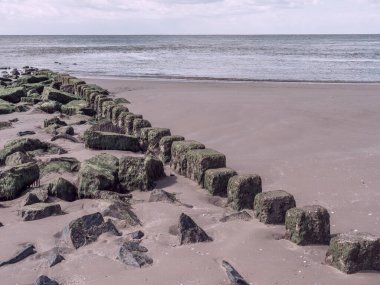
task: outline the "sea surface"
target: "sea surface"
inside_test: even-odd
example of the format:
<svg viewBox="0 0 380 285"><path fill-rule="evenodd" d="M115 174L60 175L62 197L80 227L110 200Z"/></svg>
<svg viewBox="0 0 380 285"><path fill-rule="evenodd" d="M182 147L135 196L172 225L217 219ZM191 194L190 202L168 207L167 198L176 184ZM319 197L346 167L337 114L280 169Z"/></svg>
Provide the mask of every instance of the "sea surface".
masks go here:
<svg viewBox="0 0 380 285"><path fill-rule="evenodd" d="M216 36L0 36L0 66L21 67L26 65L66 72L82 77L128 77L151 78L203 79L238 80L298 81L357 82L380 82L380 35L268 35L246 36L221 36Z"/></svg>

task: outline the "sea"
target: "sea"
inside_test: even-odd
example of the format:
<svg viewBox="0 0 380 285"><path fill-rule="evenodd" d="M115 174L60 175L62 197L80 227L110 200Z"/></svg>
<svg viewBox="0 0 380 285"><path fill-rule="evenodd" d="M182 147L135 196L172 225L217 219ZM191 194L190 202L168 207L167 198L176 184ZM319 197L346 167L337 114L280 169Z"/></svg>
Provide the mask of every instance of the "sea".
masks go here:
<svg viewBox="0 0 380 285"><path fill-rule="evenodd" d="M335 82L380 82L380 35L220 35L198 36L151 36L123 35L113 36L105 35L93 36L0 36L0 67L17 67L30 66L64 72L83 77L106 78L147 78L195 80L268 81Z"/></svg>

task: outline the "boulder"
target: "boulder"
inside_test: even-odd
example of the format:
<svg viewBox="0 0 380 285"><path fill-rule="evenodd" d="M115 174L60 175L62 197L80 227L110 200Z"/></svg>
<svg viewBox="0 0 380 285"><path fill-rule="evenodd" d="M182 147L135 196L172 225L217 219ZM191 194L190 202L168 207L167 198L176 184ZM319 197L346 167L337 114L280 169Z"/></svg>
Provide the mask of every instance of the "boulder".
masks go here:
<svg viewBox="0 0 380 285"><path fill-rule="evenodd" d="M53 280L48 277L44 275L39 276L38 278L33 285L59 285L59 283L57 281Z"/></svg>
<svg viewBox="0 0 380 285"><path fill-rule="evenodd" d="M58 264L59 263L60 263L64 260L66 259L61 255L57 253L52 253L48 258L48 263L49 267L52 267Z"/></svg>
<svg viewBox="0 0 380 285"><path fill-rule="evenodd" d="M143 127L144 128L152 127L151 123L145 119L135 118L133 121L133 135L137 137L140 137L140 131Z"/></svg>
<svg viewBox="0 0 380 285"><path fill-rule="evenodd" d="M141 225L141 222L137 216L132 210L130 205L126 202L118 200L115 200L110 204L102 211L102 215L112 217L127 222L128 225L133 226ZM104 192L106 191L101 191Z"/></svg>
<svg viewBox="0 0 380 285"><path fill-rule="evenodd" d="M327 210L323 207L316 205L311 206L307 206L300 208L293 208L287 211L285 219L285 225L286 229L285 238L299 245L322 244L328 244L330 240L330 216Z"/></svg>
<svg viewBox="0 0 380 285"><path fill-rule="evenodd" d="M141 148L144 152L148 151L150 154L157 155L159 154L159 143L161 139L162 138L166 136L170 136L171 134L170 130L165 128L142 128L140 131L140 144Z"/></svg>
<svg viewBox="0 0 380 285"><path fill-rule="evenodd" d="M35 162L35 160L30 156L22 152L18 151L6 157L5 164L7 166L15 166L31 162Z"/></svg>
<svg viewBox="0 0 380 285"><path fill-rule="evenodd" d="M171 160L171 149L173 142L178 141L183 141L186 139L182 136L165 136L161 138L159 144L159 157L162 161L165 164L170 162Z"/></svg>
<svg viewBox="0 0 380 285"><path fill-rule="evenodd" d="M165 177L166 175L164 169L163 162L158 159L149 155L145 157L145 167L149 178L155 181Z"/></svg>
<svg viewBox="0 0 380 285"><path fill-rule="evenodd" d="M144 237L144 233L140 230L133 232L129 234L132 239L136 239L138 240L143 238Z"/></svg>
<svg viewBox="0 0 380 285"><path fill-rule="evenodd" d="M245 221L249 221L253 218L252 217L248 212L243 210L244 211L242 211L225 216L219 220L221 221L219 222L226 222L240 220Z"/></svg>
<svg viewBox="0 0 380 285"><path fill-rule="evenodd" d="M52 158L44 162L40 163L41 176L44 176L50 173L56 172L59 173L67 172L71 173L74 172L78 172L80 168L80 163L76 158L68 157L55 157L57 158Z"/></svg>
<svg viewBox="0 0 380 285"><path fill-rule="evenodd" d="M62 104L58 102L54 101L47 101L49 102L44 102L40 105L40 109L44 112L50 114L61 111L61 106Z"/></svg>
<svg viewBox="0 0 380 285"><path fill-rule="evenodd" d="M7 101L11 103L18 103L20 102L22 97L26 97L26 93L24 87L5 88L0 87L0 99Z"/></svg>
<svg viewBox="0 0 380 285"><path fill-rule="evenodd" d="M285 216L287 211L292 208L296 207L294 196L285 191L281 190L272 191L260 193L255 196L254 205L254 214L260 221L267 224L283 224L285 221Z"/></svg>
<svg viewBox="0 0 380 285"><path fill-rule="evenodd" d="M74 201L77 199L78 193L77 187L70 182L65 179L61 177L56 178L53 182L48 186L49 194L58 198L65 201L70 202Z"/></svg>
<svg viewBox="0 0 380 285"><path fill-rule="evenodd" d="M60 215L62 214L61 206L58 204L56 204L36 203L28 206L25 206L21 209L20 214L24 221L32 221L41 219L46 218L51 216Z"/></svg>
<svg viewBox="0 0 380 285"><path fill-rule="evenodd" d="M118 181L119 159L112 155L103 153L95 156L90 159L83 162L81 169L79 173L79 197L90 197L92 192L99 190L115 191L118 185Z"/></svg>
<svg viewBox="0 0 380 285"><path fill-rule="evenodd" d="M181 245L186 244L204 242L209 242L213 239L209 237L206 232L195 223L190 217L183 213L180 216L178 227L178 232L179 240Z"/></svg>
<svg viewBox="0 0 380 285"><path fill-rule="evenodd" d="M89 108L89 107L88 103L84 100L74 100L62 106L61 105L61 109L62 113L69 115L82 114L93 116L95 113L95 111Z"/></svg>
<svg viewBox="0 0 380 285"><path fill-rule="evenodd" d="M21 261L26 258L36 253L34 245L30 244L25 244L27 245L22 246L20 250L17 251L15 255L6 261L2 262L0 262L0 267L4 266L5 265L14 264Z"/></svg>
<svg viewBox="0 0 380 285"><path fill-rule="evenodd" d="M107 232L111 233L117 236L121 236L121 234L116 228L113 223L109 219L106 223L100 213L93 213L95 214L86 215L79 218L70 222L69 225L64 228L63 235L67 242L71 244L76 249L89 244L95 242L100 235Z"/></svg>
<svg viewBox="0 0 380 285"><path fill-rule="evenodd" d="M16 106L13 104L8 102L1 99L0 100L0 115L13 113L14 112L16 111Z"/></svg>
<svg viewBox="0 0 380 285"><path fill-rule="evenodd" d="M70 102L75 100L79 100L79 98L69 93L60 91L52 88L50 87L45 87L43 92L42 94L42 98L46 100L56 101L62 104L66 104Z"/></svg>
<svg viewBox="0 0 380 285"><path fill-rule="evenodd" d="M164 202L173 203L177 202L176 195L165 191L161 189L154 189L151 193L149 198L149 202Z"/></svg>
<svg viewBox="0 0 380 285"><path fill-rule="evenodd" d="M107 132L87 131L85 135L85 143L86 147L93 149L102 150L119 150L137 152L140 150L139 142L137 138L133 136L115 133Z"/></svg>
<svg viewBox="0 0 380 285"><path fill-rule="evenodd" d="M119 251L119 254L118 259L124 263L124 264L136 267L142 267L147 265L151 265L153 262L152 258L149 257L146 253L148 250L144 247L139 244L139 242L133 241L124 242Z"/></svg>
<svg viewBox="0 0 380 285"><path fill-rule="evenodd" d="M366 270L371 270L380 271L380 238L367 233L353 232L337 234L336 236L331 239L329 248L326 255L326 263L335 267L345 273L350 274Z"/></svg>
<svg viewBox="0 0 380 285"><path fill-rule="evenodd" d="M237 175L237 173L235 170L228 168L217 168L215 169L209 169L205 171L203 186L211 195L216 196L226 197L227 195L227 190L228 182L230 178Z"/></svg>
<svg viewBox="0 0 380 285"><path fill-rule="evenodd" d="M22 206L26 206L38 203L43 203L47 201L48 199L48 191L45 189L36 189L26 194L21 203Z"/></svg>
<svg viewBox="0 0 380 285"><path fill-rule="evenodd" d="M238 175L230 178L227 187L228 205L235 210L239 211L243 209L252 209L255 197L257 194L262 192L262 181L260 176L256 175Z"/></svg>
<svg viewBox="0 0 380 285"><path fill-rule="evenodd" d="M27 163L10 168L4 171L0 172L0 200L9 200L13 199L17 197L32 184L39 179L40 175L40 171L38 165L34 163Z"/></svg>
<svg viewBox="0 0 380 285"><path fill-rule="evenodd" d="M251 284L247 282L237 271L231 264L226 261L222 260L222 265L225 269L231 285L248 285Z"/></svg>
<svg viewBox="0 0 380 285"><path fill-rule="evenodd" d="M171 152L172 156L172 159L170 163L170 167L179 174L184 175L186 175L187 164L186 155L187 152L194 149L205 149L205 146L201 143L194 141L190 140L188 141L174 141L172 144Z"/></svg>

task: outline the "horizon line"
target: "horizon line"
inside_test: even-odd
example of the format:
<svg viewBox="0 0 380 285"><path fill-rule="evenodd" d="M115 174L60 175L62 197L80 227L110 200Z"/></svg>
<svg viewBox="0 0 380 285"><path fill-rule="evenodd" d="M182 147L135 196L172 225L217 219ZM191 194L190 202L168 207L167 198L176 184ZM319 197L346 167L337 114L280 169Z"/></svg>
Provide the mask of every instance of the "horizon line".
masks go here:
<svg viewBox="0 0 380 285"><path fill-rule="evenodd" d="M312 35L317 36L330 36L351 35L380 35L380 33L283 33L273 34L269 33L257 34L221 34L216 33L214 34L0 34L0 36L308 36Z"/></svg>

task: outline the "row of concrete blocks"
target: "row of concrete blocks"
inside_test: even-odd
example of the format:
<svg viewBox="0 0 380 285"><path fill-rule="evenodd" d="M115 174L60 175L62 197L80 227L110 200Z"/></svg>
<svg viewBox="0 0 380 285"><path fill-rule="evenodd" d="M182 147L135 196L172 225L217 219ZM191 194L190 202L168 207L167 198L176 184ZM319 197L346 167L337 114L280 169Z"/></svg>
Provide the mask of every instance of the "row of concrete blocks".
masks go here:
<svg viewBox="0 0 380 285"><path fill-rule="evenodd" d="M330 230L330 215L326 209L316 205L297 208L294 196L282 190L262 192L262 182L259 175L238 175L236 171L226 167L226 156L216 151L207 148L199 142L186 140L181 136L172 136L169 129L161 128L152 128L150 122L143 119L141 115L132 114L126 107L115 103L106 93L99 88L89 86L77 79L66 75L58 77L65 84L75 84L76 95L86 100L99 116L107 119L122 129L126 134L135 136L139 139L142 150L159 157L164 163L170 163L170 167L177 173L195 181L212 195L227 196L228 203L234 210L253 209L255 215L261 222L269 224L285 224L285 238L299 245L322 244L330 244L326 257L326 263L330 264L347 273L352 273L362 270L380 270L380 239L369 234L363 233L351 233L339 234L331 239Z"/></svg>

